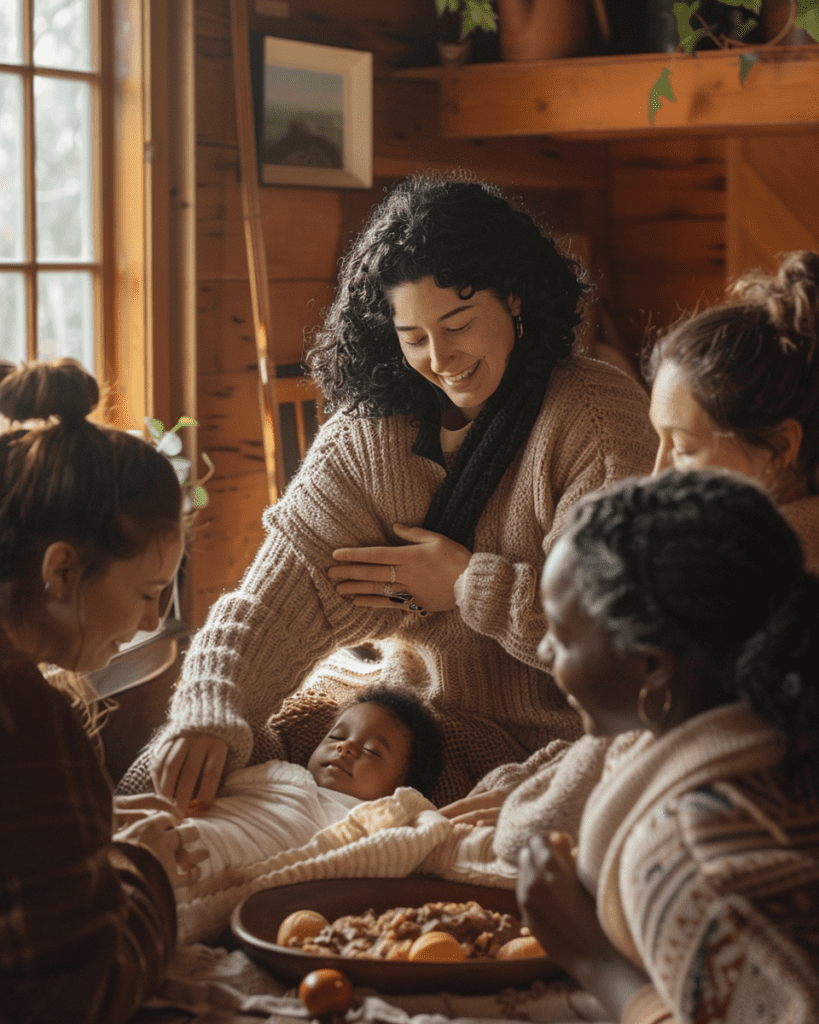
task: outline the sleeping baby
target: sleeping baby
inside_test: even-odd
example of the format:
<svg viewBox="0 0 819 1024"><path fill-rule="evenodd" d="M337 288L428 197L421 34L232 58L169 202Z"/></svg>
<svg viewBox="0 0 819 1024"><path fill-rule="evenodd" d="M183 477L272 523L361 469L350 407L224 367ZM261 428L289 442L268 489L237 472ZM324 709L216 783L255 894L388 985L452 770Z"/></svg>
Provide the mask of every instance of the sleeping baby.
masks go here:
<svg viewBox="0 0 819 1024"><path fill-rule="evenodd" d="M203 880L230 866L264 860L284 850L304 846L320 831L341 821L355 805L389 795L402 786L412 787L428 797L441 772L442 756L440 731L432 715L412 692L375 685L364 690L341 709L329 731L314 750L306 767L277 759L231 772L226 778L213 803L181 820L177 826L190 861L199 862L198 880Z"/></svg>

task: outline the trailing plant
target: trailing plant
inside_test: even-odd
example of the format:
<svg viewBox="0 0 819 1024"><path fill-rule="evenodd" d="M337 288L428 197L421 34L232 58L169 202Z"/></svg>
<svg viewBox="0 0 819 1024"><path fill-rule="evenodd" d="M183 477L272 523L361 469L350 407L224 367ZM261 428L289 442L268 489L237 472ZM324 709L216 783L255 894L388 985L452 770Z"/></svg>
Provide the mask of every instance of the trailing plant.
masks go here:
<svg viewBox="0 0 819 1024"><path fill-rule="evenodd" d="M155 418L145 418L144 422L151 441L160 452L167 457L173 467L183 491L185 512L189 512L193 508L203 508L208 504L209 498L204 486L216 470L208 454L202 451L201 456L208 468L207 474L201 479L190 480L191 461L181 454L183 445L178 432L183 427L193 427L198 426L197 420L183 415L172 429L166 431L163 422Z"/></svg>
<svg viewBox="0 0 819 1024"><path fill-rule="evenodd" d="M733 25L732 35L717 35L700 14L701 0L673 3L673 12L677 21L679 40L678 48L693 56L699 42L708 37L721 49L746 45L742 41L758 26L763 0L717 0L724 5L738 9L731 12ZM795 26L804 30L819 43L819 0L790 0L791 10L786 23L776 37L761 46L776 45ZM649 92L649 122L653 125L655 116L661 106L663 98L676 102L670 78L671 69L665 67ZM739 52L738 69L740 84L744 83L752 67L760 59L757 49ZM750 17L745 17L745 12L750 12Z"/></svg>

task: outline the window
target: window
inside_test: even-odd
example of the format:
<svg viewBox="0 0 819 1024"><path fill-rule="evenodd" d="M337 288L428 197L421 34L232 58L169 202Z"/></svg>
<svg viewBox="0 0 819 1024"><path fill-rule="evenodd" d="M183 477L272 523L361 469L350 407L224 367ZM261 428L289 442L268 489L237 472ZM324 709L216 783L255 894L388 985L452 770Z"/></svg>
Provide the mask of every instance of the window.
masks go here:
<svg viewBox="0 0 819 1024"><path fill-rule="evenodd" d="M72 356L99 376L102 368L103 311L110 300L103 271L104 241L102 169L108 156L104 151L111 133L102 131L104 115L101 6L106 0L0 0L0 310L0 358L15 360Z"/></svg>

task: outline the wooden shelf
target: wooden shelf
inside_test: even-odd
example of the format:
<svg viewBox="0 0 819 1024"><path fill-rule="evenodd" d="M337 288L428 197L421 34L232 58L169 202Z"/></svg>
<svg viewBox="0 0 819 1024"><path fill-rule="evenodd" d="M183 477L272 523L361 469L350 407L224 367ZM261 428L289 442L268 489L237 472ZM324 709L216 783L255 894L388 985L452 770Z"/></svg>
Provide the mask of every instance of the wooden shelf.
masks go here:
<svg viewBox="0 0 819 1024"><path fill-rule="evenodd" d="M672 131L719 132L749 129L791 128L802 124L819 128L819 46L805 46L741 48L685 54L646 54L568 58L534 62L469 64L456 68L442 66L396 70L397 77L433 80L439 82L441 134L446 138L484 138L500 136L548 135L579 140L660 135ZM649 93L666 67L676 102L664 98L652 124L649 120ZM740 83L739 69L741 52L759 55L744 82Z"/></svg>

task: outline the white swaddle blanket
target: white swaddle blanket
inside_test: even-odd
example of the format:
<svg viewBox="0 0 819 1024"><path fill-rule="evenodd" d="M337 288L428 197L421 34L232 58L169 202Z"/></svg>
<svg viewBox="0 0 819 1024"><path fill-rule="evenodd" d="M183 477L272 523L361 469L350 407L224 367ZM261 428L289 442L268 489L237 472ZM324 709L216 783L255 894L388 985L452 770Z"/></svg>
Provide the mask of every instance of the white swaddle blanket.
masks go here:
<svg viewBox="0 0 819 1024"><path fill-rule="evenodd" d="M187 843L190 850L205 848L209 858L199 862L201 881L229 867L261 862L282 851L305 845L320 831L343 820L351 808L363 802L357 798L318 786L309 771L304 767L284 761L270 761L237 770L227 776L215 800L205 811L189 820L199 832L199 839Z"/></svg>

